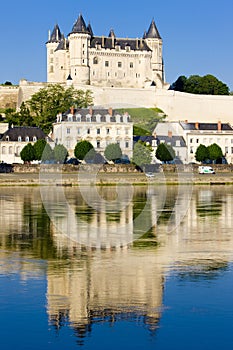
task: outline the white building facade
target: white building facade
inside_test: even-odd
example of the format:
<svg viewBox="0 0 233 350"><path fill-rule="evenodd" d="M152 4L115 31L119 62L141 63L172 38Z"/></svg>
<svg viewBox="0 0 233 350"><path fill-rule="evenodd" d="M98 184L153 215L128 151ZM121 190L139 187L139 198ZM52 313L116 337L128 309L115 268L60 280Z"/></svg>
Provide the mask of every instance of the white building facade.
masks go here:
<svg viewBox="0 0 233 350"><path fill-rule="evenodd" d="M89 141L97 152L103 155L107 145L114 143L118 143L122 151L122 155L131 158L133 150L133 124L130 119L130 116L126 113L122 115L111 108L107 109L77 109L71 108L67 114L59 115L57 117L57 122L53 124L53 137L55 144L61 144L65 146L69 153L69 156L74 156L74 149L77 143L84 140Z"/></svg>
<svg viewBox="0 0 233 350"><path fill-rule="evenodd" d="M184 163L189 163L196 162L195 155L197 149L200 144L206 145L206 147L214 143L216 143L222 150L224 156L228 164L233 163L233 130L232 126L228 123L222 123L220 120L216 123L208 123L196 122L190 123L187 121L182 121L178 122L174 122L158 123L153 133L157 135L162 135L170 133L170 135L182 136L185 141L187 149L186 155Z"/></svg>
<svg viewBox="0 0 233 350"><path fill-rule="evenodd" d="M94 36L90 23L88 27L80 14L67 38L62 34L58 25L56 24L53 30L49 35L46 45L47 49L47 82L52 83L67 83L109 87L121 87L142 88L152 85L162 89L166 84L164 82L164 73L162 47L162 40L154 21L152 21L147 32L140 38L117 38L113 30L111 29L108 36Z"/></svg>

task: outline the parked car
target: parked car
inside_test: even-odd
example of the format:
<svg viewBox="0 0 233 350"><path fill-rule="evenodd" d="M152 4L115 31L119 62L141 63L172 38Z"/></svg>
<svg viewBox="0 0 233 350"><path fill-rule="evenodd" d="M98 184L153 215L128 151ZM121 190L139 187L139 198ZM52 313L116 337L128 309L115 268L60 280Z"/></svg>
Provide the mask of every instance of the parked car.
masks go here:
<svg viewBox="0 0 233 350"><path fill-rule="evenodd" d="M147 176L145 177L152 178L155 176L153 172L148 172L144 174Z"/></svg>
<svg viewBox="0 0 233 350"><path fill-rule="evenodd" d="M198 169L199 174L215 174L215 172L213 168L209 166L199 166Z"/></svg>
<svg viewBox="0 0 233 350"><path fill-rule="evenodd" d="M67 160L66 163L67 164L77 165L80 164L79 160L76 158L71 158Z"/></svg>

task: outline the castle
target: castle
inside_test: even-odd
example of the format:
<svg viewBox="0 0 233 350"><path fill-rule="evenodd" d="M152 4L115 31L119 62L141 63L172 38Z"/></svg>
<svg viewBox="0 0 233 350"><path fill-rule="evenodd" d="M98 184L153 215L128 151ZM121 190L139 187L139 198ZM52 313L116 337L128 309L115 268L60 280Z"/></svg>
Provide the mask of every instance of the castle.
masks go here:
<svg viewBox="0 0 233 350"><path fill-rule="evenodd" d="M150 24L148 31L144 33L143 37L131 39L127 38L117 38L112 28L107 36L95 36L90 24L86 24L81 14L80 14L71 31L66 38L57 24L49 35L46 45L47 49L47 83L64 83L76 85L89 85L103 87L109 87L142 88L150 86L155 86L162 89L164 85L164 72L162 52L162 40L154 20Z"/></svg>

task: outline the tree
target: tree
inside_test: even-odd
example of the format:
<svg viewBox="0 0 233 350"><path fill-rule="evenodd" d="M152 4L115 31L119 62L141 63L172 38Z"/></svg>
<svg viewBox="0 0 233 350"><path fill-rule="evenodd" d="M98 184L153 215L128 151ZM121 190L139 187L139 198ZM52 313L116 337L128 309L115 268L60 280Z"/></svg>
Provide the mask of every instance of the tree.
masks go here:
<svg viewBox="0 0 233 350"><path fill-rule="evenodd" d="M30 162L34 160L35 159L35 155L34 148L31 143L28 143L22 150L20 153L20 155L21 159L25 162Z"/></svg>
<svg viewBox="0 0 233 350"><path fill-rule="evenodd" d="M16 110L10 109L9 108L6 114L6 121L10 124L8 125L21 126L34 126L36 125L34 120L30 113L30 111L25 102L22 102L19 113L14 111Z"/></svg>
<svg viewBox="0 0 233 350"><path fill-rule="evenodd" d="M92 92L89 90L84 91L82 90L76 90L73 86L66 88L59 84L51 84L46 87L41 89L31 97L31 99L27 101L31 113L33 114L36 125L40 127L47 133L51 130L53 123L58 113L67 111L72 105L78 108L84 108L93 103Z"/></svg>
<svg viewBox="0 0 233 350"><path fill-rule="evenodd" d="M55 146L53 152L54 158L57 162L61 164L65 163L66 159L67 159L68 153L67 149L61 144L59 144Z"/></svg>
<svg viewBox="0 0 233 350"><path fill-rule="evenodd" d="M227 85L219 80L214 76L210 74L208 74L202 77L198 75L191 75L188 79L184 76L180 76L172 85L171 83L170 89L178 91L181 91L189 93L197 94L220 95L229 95L229 89Z"/></svg>
<svg viewBox="0 0 233 350"><path fill-rule="evenodd" d="M165 163L171 161L175 158L175 152L171 145L169 145L166 143L160 143L157 148L156 151L156 158Z"/></svg>
<svg viewBox="0 0 233 350"><path fill-rule="evenodd" d="M209 154L209 159L212 161L216 162L216 160L222 157L223 157L223 153L221 148L215 143L212 144L207 147Z"/></svg>
<svg viewBox="0 0 233 350"><path fill-rule="evenodd" d="M133 153L132 162L137 165L141 167L144 164L150 164L152 160L152 149L150 145L145 145L147 144L141 141L138 141L134 146Z"/></svg>
<svg viewBox="0 0 233 350"><path fill-rule="evenodd" d="M120 159L122 156L122 151L119 145L120 144L114 143L107 145L106 150L105 148L104 154L105 158L110 161L115 161L113 160Z"/></svg>
<svg viewBox="0 0 233 350"><path fill-rule="evenodd" d="M50 145L50 144L47 143L44 148L41 158L42 163L43 162L50 161L54 158L53 151Z"/></svg>
<svg viewBox="0 0 233 350"><path fill-rule="evenodd" d="M34 148L35 156L35 160L41 160L43 152L44 152L44 149L47 143L45 139L41 139L37 140L33 146Z"/></svg>
<svg viewBox="0 0 233 350"><path fill-rule="evenodd" d="M209 160L209 151L207 147L205 145L201 144L197 147L197 149L195 155L195 157L196 161L201 162L203 162L207 160L208 158Z"/></svg>
<svg viewBox="0 0 233 350"><path fill-rule="evenodd" d="M89 151L93 149L93 145L88 141L86 140L82 140L84 141L79 141L76 145L74 150L74 154L76 158L80 160L84 160Z"/></svg>
<svg viewBox="0 0 233 350"><path fill-rule="evenodd" d="M177 80L173 83L171 85L169 89L172 90L180 91L181 92L185 91L185 86L187 79L186 77L182 75L183 76L179 76Z"/></svg>

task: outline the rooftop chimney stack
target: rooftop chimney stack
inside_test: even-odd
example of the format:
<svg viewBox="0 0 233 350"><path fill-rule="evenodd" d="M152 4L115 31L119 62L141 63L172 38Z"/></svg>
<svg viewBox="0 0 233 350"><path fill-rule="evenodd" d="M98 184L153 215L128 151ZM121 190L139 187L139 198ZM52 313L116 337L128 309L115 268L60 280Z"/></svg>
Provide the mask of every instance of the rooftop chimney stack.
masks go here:
<svg viewBox="0 0 233 350"><path fill-rule="evenodd" d="M195 125L195 129L198 130L199 128L199 122L196 122Z"/></svg>
<svg viewBox="0 0 233 350"><path fill-rule="evenodd" d="M109 115L112 116L113 114L113 109L110 107L108 110Z"/></svg>
<svg viewBox="0 0 233 350"><path fill-rule="evenodd" d="M172 138L172 131L169 130L168 133L168 137L171 138Z"/></svg>
<svg viewBox="0 0 233 350"><path fill-rule="evenodd" d="M222 130L222 126L221 121L218 121L218 131L221 131Z"/></svg>

